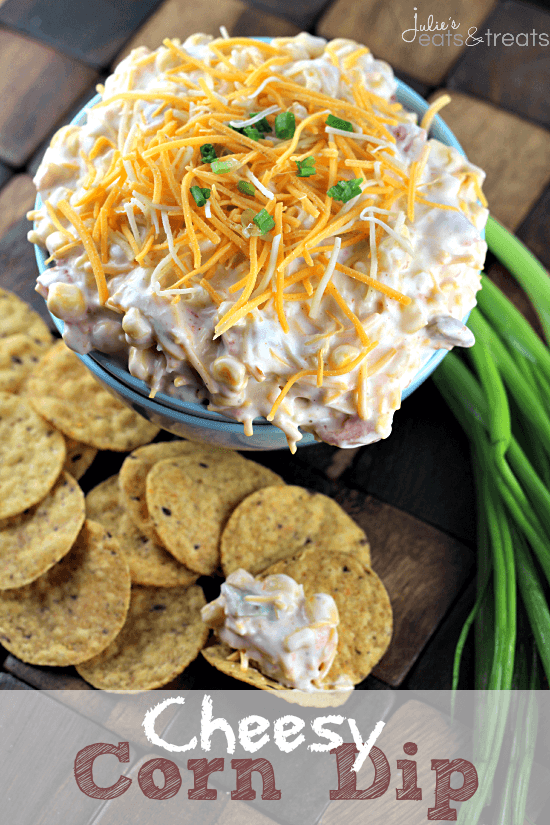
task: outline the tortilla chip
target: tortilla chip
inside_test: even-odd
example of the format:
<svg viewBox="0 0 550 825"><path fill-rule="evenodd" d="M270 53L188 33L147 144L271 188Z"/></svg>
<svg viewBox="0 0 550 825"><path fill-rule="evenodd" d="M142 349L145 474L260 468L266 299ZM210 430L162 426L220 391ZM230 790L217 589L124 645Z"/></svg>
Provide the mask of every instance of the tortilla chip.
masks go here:
<svg viewBox="0 0 550 825"><path fill-rule="evenodd" d="M382 657L390 643L392 631L392 611L388 595L381 580L371 568L366 568L352 555L341 553L327 552L310 556L306 554L278 562L263 572L262 578L276 574L286 574L303 586L306 598L317 593L327 593L333 597L338 608L340 621L338 628L338 651L327 678L332 681L342 678L351 680L352 684L358 684L367 676Z"/></svg>
<svg viewBox="0 0 550 825"><path fill-rule="evenodd" d="M146 501L156 531L165 547L180 561L192 570L205 575L211 574L218 568L220 535L232 511L247 495L260 488L284 483L275 473L234 453L217 451L206 449L159 462L153 466L146 479Z"/></svg>
<svg viewBox="0 0 550 825"><path fill-rule="evenodd" d="M199 577L179 562L161 546L144 536L132 522L121 501L119 475L114 475L91 490L86 497L86 508L87 516L103 525L107 531L117 539L121 550L129 566L132 583L162 587L190 586Z"/></svg>
<svg viewBox="0 0 550 825"><path fill-rule="evenodd" d="M202 589L195 585L189 588L162 589L150 587L133 587L128 618L119 635L102 653L77 667L79 674L96 688L113 691L149 690L162 687L182 672L197 656L207 639L208 631L200 616L200 611L205 602Z"/></svg>
<svg viewBox="0 0 550 825"><path fill-rule="evenodd" d="M221 538L221 564L226 577L233 571L242 568L255 575L280 560L304 552L316 555L329 550L347 552L357 556L364 565L370 566L370 548L365 534L334 500L318 493L314 493L297 486L266 487L251 494L238 505L229 518Z"/></svg>
<svg viewBox="0 0 550 825"><path fill-rule="evenodd" d="M36 343L46 346L52 344L53 338L47 325L37 312L13 293L0 288L0 339L20 333L25 333Z"/></svg>
<svg viewBox="0 0 550 825"><path fill-rule="evenodd" d="M146 498L146 478L151 468L159 461L197 450L204 449L189 441L179 440L146 445L135 450L125 459L121 467L119 477L121 493L121 499L133 521L143 534L154 541L159 540L147 507Z"/></svg>
<svg viewBox="0 0 550 825"><path fill-rule="evenodd" d="M43 500L19 515L0 520L0 590L4 590L24 586L41 576L69 552L81 529L85 519L84 496L78 484L69 474L63 473Z"/></svg>
<svg viewBox="0 0 550 825"><path fill-rule="evenodd" d="M44 575L24 587L0 592L0 642L12 653L23 661L35 665L66 666L87 660L107 647L122 628L127 614L130 598L130 577L127 565L119 551L117 542L109 537L102 526L91 521L86 521L71 551Z"/></svg>
<svg viewBox="0 0 550 825"><path fill-rule="evenodd" d="M26 383L26 393L34 409L66 436L101 450L128 451L149 441L159 432L159 428L150 423L116 399L97 382L75 354L61 341L53 346L41 360Z"/></svg>
<svg viewBox="0 0 550 825"><path fill-rule="evenodd" d="M90 467L98 452L96 448L92 447L70 438L65 437L67 454L64 466L64 470L69 473L78 481Z"/></svg>
<svg viewBox="0 0 550 825"><path fill-rule="evenodd" d="M162 546L141 533L130 518L129 514L125 512L121 519L119 528L116 534L129 565L133 584L161 587L188 587L196 582L198 575L190 570L177 560Z"/></svg>
<svg viewBox="0 0 550 825"><path fill-rule="evenodd" d="M18 514L42 500L52 488L62 469L66 453L65 442L61 434L36 414L26 401L19 397L6 393L0 393L0 518L4 519Z"/></svg>
<svg viewBox="0 0 550 825"><path fill-rule="evenodd" d="M0 391L15 393L19 392L28 376L33 371L49 345L33 339L24 333L18 333L13 335L0 338Z"/></svg>
<svg viewBox="0 0 550 825"><path fill-rule="evenodd" d="M240 660L227 660L235 652L224 643L219 643L202 649L202 654L211 665L226 675L257 688L271 692L291 703L312 707L336 707L342 705L351 694L353 689L308 691L288 689L263 674L250 665L246 670L241 669Z"/></svg>
<svg viewBox="0 0 550 825"><path fill-rule="evenodd" d="M118 525L122 516L125 511L120 499L119 490L119 477L116 473L99 484L87 493L85 501L86 513L87 517L101 524L109 532L113 535L116 535Z"/></svg>

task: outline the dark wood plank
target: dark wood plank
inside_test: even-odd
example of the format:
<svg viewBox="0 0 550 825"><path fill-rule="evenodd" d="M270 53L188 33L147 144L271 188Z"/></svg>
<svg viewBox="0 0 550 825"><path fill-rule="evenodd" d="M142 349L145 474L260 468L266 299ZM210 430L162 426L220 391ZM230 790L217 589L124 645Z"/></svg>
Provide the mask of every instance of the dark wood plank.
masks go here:
<svg viewBox="0 0 550 825"><path fill-rule="evenodd" d="M308 467L332 480L340 479L350 468L359 452L358 449L345 450L323 443L317 443L299 449L295 455L293 461Z"/></svg>
<svg viewBox="0 0 550 825"><path fill-rule="evenodd" d="M0 163L0 188L5 186L11 177L13 173L11 169L4 164Z"/></svg>
<svg viewBox="0 0 550 825"><path fill-rule="evenodd" d="M293 0L250 0L251 5L257 7L258 11L263 12L268 11L275 15L279 15L291 21L303 30L310 30L315 21L327 6L327 0L302 0L299 2L293 2Z"/></svg>
<svg viewBox="0 0 550 825"><path fill-rule="evenodd" d="M0 95L3 104L0 113L0 159L15 167L22 166L55 124L71 105L94 80L95 74L90 68L56 52L52 48L30 40L12 31L0 28Z"/></svg>
<svg viewBox="0 0 550 825"><path fill-rule="evenodd" d="M92 3L75 3L70 0L56 0L55 4L47 0L7 0L0 8L0 21L11 28L15 28L50 46L90 65L98 67L108 65L123 44L157 7L161 0L141 0L137 2L129 0L96 0Z"/></svg>
<svg viewBox="0 0 550 825"><path fill-rule="evenodd" d="M33 690L30 686L25 684L7 673L0 673L0 690Z"/></svg>
<svg viewBox="0 0 550 825"><path fill-rule="evenodd" d="M395 414L392 434L388 439L363 447L347 479L348 483L415 516L423 521L428 522L470 544L475 543L475 499L470 454L469 441L456 421L432 381L428 380L403 402L402 409Z"/></svg>
<svg viewBox="0 0 550 825"><path fill-rule="evenodd" d="M13 225L9 231L0 238L0 286L5 289L11 290L28 303L41 315L52 330L54 330L54 325L47 311L43 298L35 292L34 288L38 271L34 253L34 246L27 241L27 233L31 227L30 223L23 217Z"/></svg>
<svg viewBox="0 0 550 825"><path fill-rule="evenodd" d="M476 585L472 583L458 601L451 609L444 621L428 644L422 655L405 682L405 688L412 690L421 690L446 691L452 689L452 679L454 656L456 647L461 631L475 600ZM468 690L474 690L473 634L472 632L469 642L464 648L461 665L459 689Z"/></svg>
<svg viewBox="0 0 550 825"><path fill-rule="evenodd" d="M36 191L34 185L30 176L25 174L14 175L5 186L0 191L0 237L7 233L18 221L25 217L27 211L33 208L36 196Z"/></svg>
<svg viewBox="0 0 550 825"><path fill-rule="evenodd" d="M506 0L497 5L476 36L484 37L484 42L474 48L466 49L450 75L446 85L491 101L498 106L546 126L550 126L550 103L547 93L550 82L550 64L547 59L548 45L548 34L550 30L550 12L516 0ZM545 43L543 33L547 33Z"/></svg>
<svg viewBox="0 0 550 825"><path fill-rule="evenodd" d="M118 738L99 726L57 703L39 691L14 691L0 694L0 722L2 730L2 747L0 751L0 770L2 777L2 821L24 825L49 825L53 822L69 822L73 825L86 825L93 816L98 813L104 803L81 792L74 779L73 770L75 757L81 749L93 743L102 742L118 745ZM111 759L98 759L94 766L94 779L98 785L106 787L114 783L124 768L129 769L132 765L120 766ZM130 754L131 762L136 756L135 751Z"/></svg>
<svg viewBox="0 0 550 825"><path fill-rule="evenodd" d="M89 100L97 94L96 87L98 83L104 83L105 74L96 78L96 80L88 86L84 92L75 100L73 104L53 126L45 137L28 162L26 166L27 173L33 178L48 146L53 136L57 130L71 121L80 111Z"/></svg>
<svg viewBox="0 0 550 825"><path fill-rule="evenodd" d="M166 0L142 27L135 33L115 60L116 64L134 48L144 45L151 49L156 49L162 42L165 37L177 37L183 40L193 33L199 32L219 37L219 27L224 24L231 36L288 36L297 34L299 30L294 24L267 12L251 8L239 0L219 0L215 3L192 4L185 0Z"/></svg>
<svg viewBox="0 0 550 825"><path fill-rule="evenodd" d="M325 445L319 445L320 453L318 459L316 456L317 444L298 449L297 453L293 456L285 449L283 450L260 452L254 454L254 460L281 475L287 483L308 488L329 496L334 495L336 487L326 472L331 465L326 460L327 453L323 449ZM250 458L250 453L243 456Z"/></svg>
<svg viewBox="0 0 550 825"><path fill-rule="evenodd" d="M483 0L473 3L468 0L440 0L434 8L419 4L415 6L406 0L394 0L390 3L381 3L376 0L335 0L321 18L317 26L317 33L326 38L344 37L366 44L377 58L385 60L397 69L406 73L427 85L435 85L440 83L463 51L468 49L464 44L470 27L479 26L496 4L496 0ZM414 11L418 7L418 24L426 25L428 14L432 14L434 20L448 22L451 17L459 26L453 33L462 35L462 45L452 38L450 44L446 41L442 46L436 37L423 45L417 37L413 42L411 33L406 34L407 42L401 35L414 27Z"/></svg>
<svg viewBox="0 0 550 825"><path fill-rule="evenodd" d="M406 72L399 70L394 70L395 76L414 89L417 93L426 98L433 87L426 83L423 83Z"/></svg>
<svg viewBox="0 0 550 825"><path fill-rule="evenodd" d="M550 223L549 219L550 211L550 188L549 186L527 216L517 231L517 235L542 262L548 270L550 268Z"/></svg>
<svg viewBox="0 0 550 825"><path fill-rule="evenodd" d="M442 117L455 134L471 162L481 167L488 174L483 188L492 214L510 229L515 230L533 207L550 181L550 133L539 126L482 100L451 89L450 94L452 101L442 112ZM434 99L446 90L441 90L429 100Z"/></svg>
<svg viewBox="0 0 550 825"><path fill-rule="evenodd" d="M74 668L50 668L33 666L21 661L9 653L4 663L4 669L32 687L40 690L79 691L91 691L92 689L76 672Z"/></svg>
<svg viewBox="0 0 550 825"><path fill-rule="evenodd" d="M372 674L390 686L399 687L451 605L457 597L471 572L474 560L472 552L457 540L401 511L370 496L365 496L357 491L341 490L335 498L365 531L371 544L372 566L384 583L391 600L394 620L393 639L387 652Z"/></svg>

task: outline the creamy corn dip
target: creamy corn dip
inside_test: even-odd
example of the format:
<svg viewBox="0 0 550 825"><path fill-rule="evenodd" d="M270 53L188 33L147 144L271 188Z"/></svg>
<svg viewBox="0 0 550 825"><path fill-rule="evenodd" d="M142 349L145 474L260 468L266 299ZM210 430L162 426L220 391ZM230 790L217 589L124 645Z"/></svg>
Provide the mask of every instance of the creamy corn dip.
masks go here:
<svg viewBox="0 0 550 825"><path fill-rule="evenodd" d="M325 688L324 682L336 655L338 641L337 626L339 621L338 610L331 595L320 593L305 599L303 586L287 575L282 574L269 576L263 581L256 579L245 570L240 569L230 574L221 588L221 594L217 599L203 607L201 613L203 621L211 628L215 629L219 639L237 651L243 668L247 669L250 662L265 675L288 688L310 691Z"/></svg>
<svg viewBox="0 0 550 825"><path fill-rule="evenodd" d="M458 152L427 136L433 108L420 123L395 100L396 81L388 64L374 59L366 47L341 39L329 42L303 33L294 38L277 38L267 44L247 39L194 35L182 43L168 39L158 50L135 49L99 89L102 101L89 110L85 124L62 127L52 140L34 180L44 206L28 214L35 223L28 240L47 248L54 265L39 277L37 287L52 313L65 322L64 340L80 354L95 349L126 359L130 373L158 392L203 404L240 422L250 435L255 417L266 417L284 431L293 452L304 431L340 447L355 447L388 437L403 392L425 361L438 349L473 345L473 336L460 321L475 304L486 247L481 235L487 216L481 185L485 175Z"/></svg>

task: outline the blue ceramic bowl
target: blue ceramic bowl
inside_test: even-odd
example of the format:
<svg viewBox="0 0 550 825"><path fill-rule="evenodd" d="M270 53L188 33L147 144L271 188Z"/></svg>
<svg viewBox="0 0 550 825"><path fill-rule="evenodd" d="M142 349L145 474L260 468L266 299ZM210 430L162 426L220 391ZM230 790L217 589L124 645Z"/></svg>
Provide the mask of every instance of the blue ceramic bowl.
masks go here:
<svg viewBox="0 0 550 825"><path fill-rule="evenodd" d="M287 448L287 440L282 431L262 418L255 419L253 436L244 436L242 425L199 404L181 401L159 392L152 401L149 397L150 388L143 382L135 378L111 356L95 351L87 355L79 356L82 362L103 385L121 401L152 422L172 433L198 442L213 443L229 449L244 450L270 450ZM420 119L430 105L404 82L397 80L397 99L407 109L416 113ZM445 356L447 350L440 350L427 359L402 395L404 400L416 390L437 367ZM465 154L456 138L440 117L435 116L430 132L431 136ZM71 122L78 125L84 121L87 110L101 99L99 94L89 101ZM46 267L46 253L39 247L35 245L35 254L40 274ZM305 432L298 446L306 446L316 443L314 437ZM51 316L59 332L63 333L63 321ZM41 205L41 200L37 196L36 209ZM257 38L268 41L270 38Z"/></svg>

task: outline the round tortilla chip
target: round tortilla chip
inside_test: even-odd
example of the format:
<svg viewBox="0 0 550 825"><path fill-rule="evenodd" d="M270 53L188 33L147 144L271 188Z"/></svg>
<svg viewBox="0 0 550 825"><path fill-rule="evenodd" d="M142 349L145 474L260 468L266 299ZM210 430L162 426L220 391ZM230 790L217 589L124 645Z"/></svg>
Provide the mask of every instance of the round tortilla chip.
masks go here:
<svg viewBox="0 0 550 825"><path fill-rule="evenodd" d="M159 432L159 428L152 424L120 402L97 382L75 354L61 341L53 346L40 361L36 369L27 381L26 390L30 402L36 411L65 435L101 450L128 451L149 441Z"/></svg>
<svg viewBox="0 0 550 825"><path fill-rule="evenodd" d="M107 647L122 628L127 614L130 598L130 577L127 565L119 551L117 542L109 537L102 526L91 521L86 521L71 551L44 575L24 587L0 592L0 642L12 653L23 661L35 665L66 666L87 660Z"/></svg>
<svg viewBox="0 0 550 825"><path fill-rule="evenodd" d="M165 549L142 534L129 517L121 500L119 478L117 474L100 483L86 495L86 508L87 516L103 525L107 531L117 539L121 550L129 566L132 583L162 587L191 586L199 576L179 562Z"/></svg>
<svg viewBox="0 0 550 825"><path fill-rule="evenodd" d="M33 581L42 575L69 552L81 529L85 518L84 496L78 484L69 474L63 473L43 500L19 515L6 519L0 520L0 591L23 586Z"/></svg>
<svg viewBox="0 0 550 825"><path fill-rule="evenodd" d="M189 588L162 589L151 587L133 587L127 621L119 634L102 653L77 667L79 674L94 687L112 691L151 690L165 685L182 672L197 656L207 639L208 631L201 619L200 612L206 602L201 587L194 585Z"/></svg>
<svg viewBox="0 0 550 825"><path fill-rule="evenodd" d="M135 584L163 587L189 587L197 581L198 574L190 570L177 560L163 547L142 534L130 518L129 514L125 512L122 516L119 528L116 534L129 565L132 581Z"/></svg>
<svg viewBox="0 0 550 825"><path fill-rule="evenodd" d="M242 568L255 575L280 560L305 552L316 554L331 550L350 553L357 556L364 565L370 566L370 548L365 534L334 500L319 493L314 493L297 486L275 486L262 489L251 494L238 505L230 516L222 534L220 548L222 568L226 577L235 570Z"/></svg>
<svg viewBox="0 0 550 825"><path fill-rule="evenodd" d="M85 500L86 513L87 517L101 524L109 532L113 535L116 535L118 525L122 516L125 511L120 499L119 490L119 477L116 473L99 484L87 493Z"/></svg>
<svg viewBox="0 0 550 825"><path fill-rule="evenodd" d="M224 674L254 687L274 693L288 702L311 707L336 707L342 705L351 694L353 689L345 688L338 690L329 689L316 691L306 691L284 688L278 683L263 674L250 665L246 670L241 669L240 660L228 659L235 651L224 643L218 643L202 649L202 654L211 665Z"/></svg>
<svg viewBox="0 0 550 825"><path fill-rule="evenodd" d="M247 495L260 488L285 483L275 473L234 453L200 449L192 453L156 463L146 477L146 501L156 531L165 547L180 561L192 570L205 575L211 574L218 568L220 535L231 512Z"/></svg>
<svg viewBox="0 0 550 825"><path fill-rule="evenodd" d="M121 493L121 498L131 518L142 533L154 541L159 541L149 514L146 501L146 478L151 468L159 461L201 449L198 445L188 441L180 440L145 445L133 451L124 461L121 467L119 477Z"/></svg>
<svg viewBox="0 0 550 825"><path fill-rule="evenodd" d="M96 448L87 445L65 436L67 453L64 466L64 470L69 473L78 481L89 468L93 462L98 452Z"/></svg>
<svg viewBox="0 0 550 825"><path fill-rule="evenodd" d="M40 417L22 398L6 393L0 393L0 518L6 518L17 515L42 500L52 488L62 469L66 453L65 442L62 435Z"/></svg>
<svg viewBox="0 0 550 825"><path fill-rule="evenodd" d="M317 593L328 593L334 598L339 612L338 641L338 652L327 677L331 682L341 678L348 679L354 684L358 684L367 676L382 657L390 643L392 631L392 612L389 598L382 582L372 569L366 568L352 555L341 553L328 552L312 556L306 554L276 563L262 573L262 578L275 574L286 574L303 586L306 598Z"/></svg>
<svg viewBox="0 0 550 825"><path fill-rule="evenodd" d="M35 368L45 351L50 345L34 339L24 333L17 333L10 336L0 337L0 391L16 393L21 389L26 379Z"/></svg>
<svg viewBox="0 0 550 825"><path fill-rule="evenodd" d="M36 342L45 345L51 345L53 338L47 325L37 312L13 293L0 288L0 339L20 333L24 333Z"/></svg>

